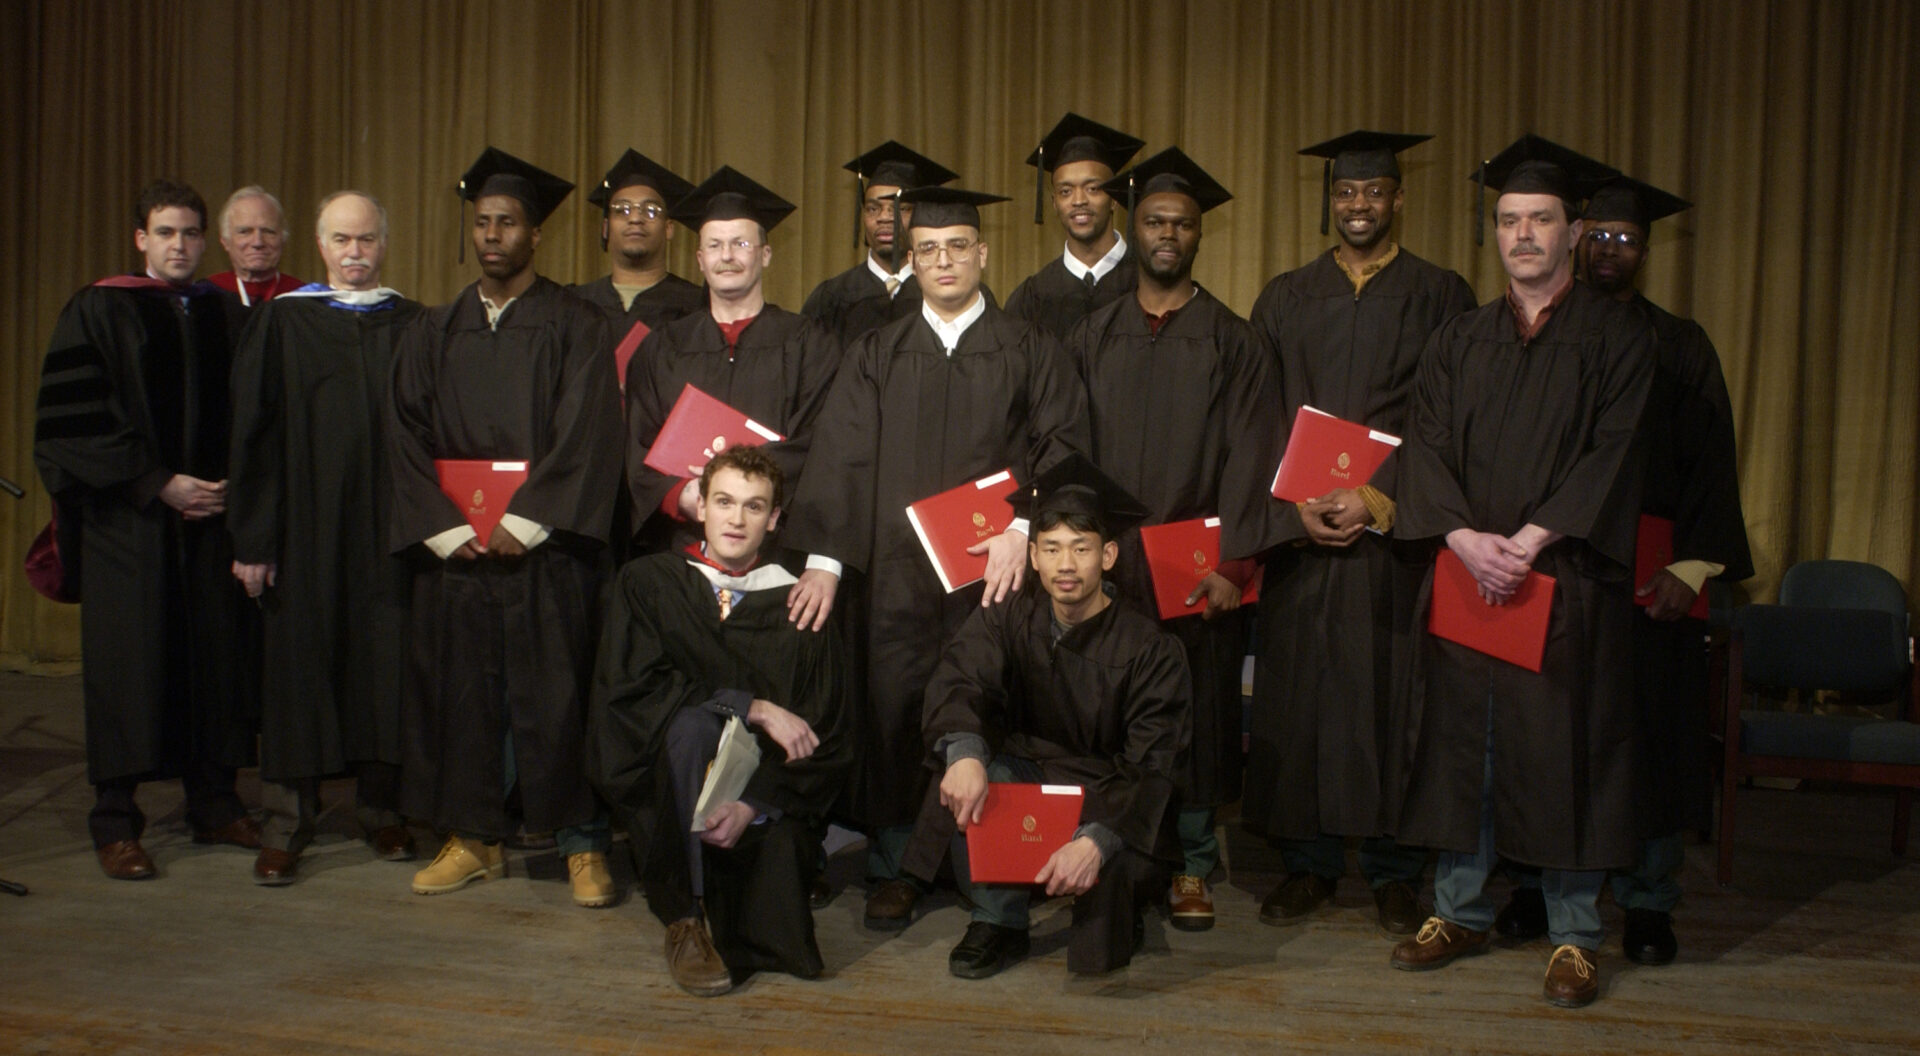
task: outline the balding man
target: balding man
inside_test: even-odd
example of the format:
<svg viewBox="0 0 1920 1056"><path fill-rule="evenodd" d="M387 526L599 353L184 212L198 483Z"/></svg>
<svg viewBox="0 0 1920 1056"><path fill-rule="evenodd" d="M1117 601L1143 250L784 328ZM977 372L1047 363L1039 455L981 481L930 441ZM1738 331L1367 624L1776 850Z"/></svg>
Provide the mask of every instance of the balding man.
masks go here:
<svg viewBox="0 0 1920 1056"><path fill-rule="evenodd" d="M303 281L278 271L289 230L282 206L277 198L259 185L249 185L233 191L219 213L220 242L234 269L211 275L207 281L239 296L243 305L251 307L300 288Z"/></svg>

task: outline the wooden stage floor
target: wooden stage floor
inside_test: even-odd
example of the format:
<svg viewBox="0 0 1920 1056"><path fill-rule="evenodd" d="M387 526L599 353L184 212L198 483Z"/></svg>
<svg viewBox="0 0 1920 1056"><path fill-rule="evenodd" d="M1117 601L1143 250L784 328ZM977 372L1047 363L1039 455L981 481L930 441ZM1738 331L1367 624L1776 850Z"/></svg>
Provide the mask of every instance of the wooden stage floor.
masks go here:
<svg viewBox="0 0 1920 1056"><path fill-rule="evenodd" d="M1146 948L1130 968L1103 978L1071 979L1065 969L1063 903L1040 912L1032 959L987 982L952 979L944 963L966 920L948 894L907 931L889 938L862 929L859 848L836 854L831 871L838 897L816 916L829 974L814 983L763 974L722 999L695 999L672 986L661 955L663 931L636 896L598 912L572 906L561 865L551 854L513 855L508 879L429 899L409 893L410 866L372 861L344 809L329 812L296 886L265 890L250 883L251 852L191 845L176 782L142 790L158 880L113 882L99 872L87 838L78 679L0 675L0 876L30 886L30 897L0 897L0 1053L900 1053L1548 1053L1911 1053L1920 1051L1920 865L1889 858L1890 794L1747 790L1734 888L1713 886L1709 845L1690 848L1678 921L1681 961L1660 969L1637 968L1618 954L1619 911L1604 907L1613 938L1602 952L1603 998L1585 1011L1553 1010L1538 997L1546 944L1501 949L1430 974L1392 971L1362 883L1344 880L1335 907L1307 924L1281 929L1258 923L1257 904L1276 879L1276 855L1229 826L1232 878L1217 885L1220 922L1210 933L1179 933L1150 918ZM258 794L249 771L242 794Z"/></svg>

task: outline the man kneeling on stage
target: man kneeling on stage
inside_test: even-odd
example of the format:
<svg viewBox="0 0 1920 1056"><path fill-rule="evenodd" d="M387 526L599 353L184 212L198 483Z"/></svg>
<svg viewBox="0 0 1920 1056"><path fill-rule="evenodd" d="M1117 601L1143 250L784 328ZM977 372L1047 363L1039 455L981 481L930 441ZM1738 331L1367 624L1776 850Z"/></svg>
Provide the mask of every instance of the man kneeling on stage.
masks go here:
<svg viewBox="0 0 1920 1056"><path fill-rule="evenodd" d="M769 558L782 500L783 472L763 451L742 446L715 455L700 479L697 511L704 524L705 543L634 560L622 569L610 599L591 699L589 749L597 783L627 830L647 903L667 928L666 954L674 982L697 996L717 996L755 970L770 969L812 979L823 970L807 898L818 855L812 821L825 815L852 760L852 744L838 691L843 683L836 635L805 632L786 620L786 596L796 577ZM693 814L726 723L735 716L752 730L762 758L738 799Z"/></svg>
<svg viewBox="0 0 1920 1056"><path fill-rule="evenodd" d="M1115 601L1103 577L1118 557L1115 537L1146 515L1137 502L1077 454L1044 473L1028 492L1032 530L1028 556L1044 594L1029 587L1002 605L976 610L948 643L926 693L923 732L943 779L924 805L903 866L929 882L950 844L956 881L974 906L971 925L948 959L952 974L973 980L992 976L1027 955L1031 886L972 884L964 830L982 818L990 781L1082 785L1084 799L1079 827L1038 872L1036 882L1049 896L1074 895L1067 965L1075 973L1100 973L1126 966L1143 938L1142 907L1163 898L1174 866L1183 861L1177 834L1174 776L1190 739L1190 679L1180 644L1152 619Z"/></svg>

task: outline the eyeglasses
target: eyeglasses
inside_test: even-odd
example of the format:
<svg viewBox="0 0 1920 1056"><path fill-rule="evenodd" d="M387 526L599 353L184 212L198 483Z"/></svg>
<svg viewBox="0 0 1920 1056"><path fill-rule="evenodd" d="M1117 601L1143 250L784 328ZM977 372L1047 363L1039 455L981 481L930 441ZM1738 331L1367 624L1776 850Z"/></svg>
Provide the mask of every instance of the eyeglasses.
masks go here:
<svg viewBox="0 0 1920 1056"><path fill-rule="evenodd" d="M1335 187L1332 192L1332 199L1339 202L1351 202L1363 195L1370 202L1383 202L1392 196L1393 190L1383 185L1374 184L1363 187L1345 186Z"/></svg>
<svg viewBox="0 0 1920 1056"><path fill-rule="evenodd" d="M1631 232L1601 230L1597 229L1588 232L1585 237L1591 243L1597 246L1611 244L1624 248L1632 248L1643 246L1646 241L1644 236Z"/></svg>
<svg viewBox="0 0 1920 1056"><path fill-rule="evenodd" d="M634 204L630 203L617 203L609 206L609 213L624 218L630 218L637 214L648 220L656 220L666 215L666 207L657 203Z"/></svg>
<svg viewBox="0 0 1920 1056"><path fill-rule="evenodd" d="M742 237L726 241L715 239L704 242L700 248L704 252L711 254L719 254L728 248L743 254L751 252L758 248L758 244L752 240Z"/></svg>
<svg viewBox="0 0 1920 1056"><path fill-rule="evenodd" d="M926 241L916 244L913 248L913 256L916 263L932 264L938 261L943 250L951 261L958 261L966 256L978 244L977 240L965 238L954 238L943 242Z"/></svg>

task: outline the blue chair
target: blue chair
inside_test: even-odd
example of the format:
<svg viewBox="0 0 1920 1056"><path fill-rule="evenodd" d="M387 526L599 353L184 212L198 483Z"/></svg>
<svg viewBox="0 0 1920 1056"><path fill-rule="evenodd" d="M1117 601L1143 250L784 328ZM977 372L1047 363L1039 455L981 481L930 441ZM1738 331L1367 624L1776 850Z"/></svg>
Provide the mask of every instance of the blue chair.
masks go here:
<svg viewBox="0 0 1920 1056"><path fill-rule="evenodd" d="M1718 831L1718 883L1730 884L1737 785L1755 775L1896 787L1892 854L1905 854L1914 788L1920 788L1920 669L1915 668L1905 589L1890 572L1869 563L1823 559L1793 565L1782 580L1778 604L1743 606L1734 611L1728 657L1721 795ZM1809 691L1819 689L1888 696L1899 700L1898 718L1819 715L1743 708L1755 687Z"/></svg>

